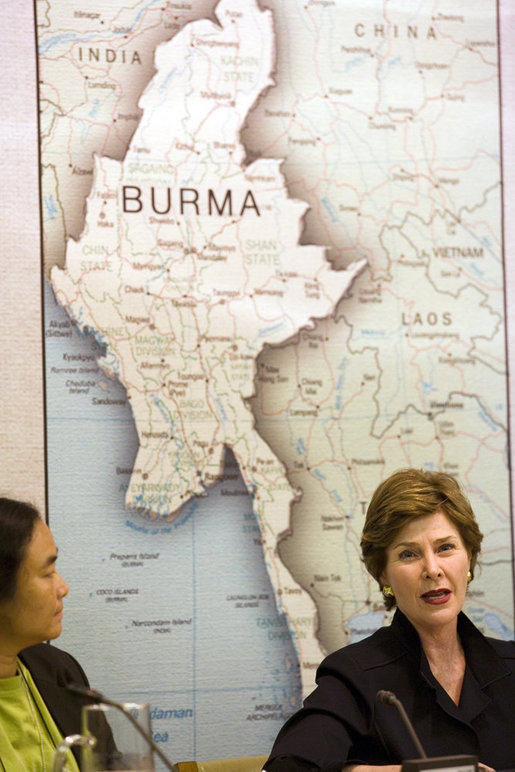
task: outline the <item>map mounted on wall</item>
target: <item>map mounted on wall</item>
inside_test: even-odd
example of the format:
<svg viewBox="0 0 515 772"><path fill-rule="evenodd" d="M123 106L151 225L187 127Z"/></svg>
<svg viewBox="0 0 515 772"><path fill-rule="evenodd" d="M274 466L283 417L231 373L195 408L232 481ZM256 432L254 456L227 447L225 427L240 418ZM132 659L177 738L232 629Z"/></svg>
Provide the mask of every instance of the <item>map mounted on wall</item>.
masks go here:
<svg viewBox="0 0 515 772"><path fill-rule="evenodd" d="M72 588L61 643L83 662L93 684L116 697L150 700L156 738L175 759L266 753L279 728L313 686L316 666L325 653L366 636L387 621L379 593L360 563L359 539L368 500L379 481L401 466L449 471L464 484L485 535L481 571L468 592L467 611L486 634L513 636L503 264L496 11L473 2L458 11L451 0L407 11L404 3L353 3L342 0L181 2L48 2L37 2L45 286L48 485L50 523L62 553L61 568Z"/></svg>

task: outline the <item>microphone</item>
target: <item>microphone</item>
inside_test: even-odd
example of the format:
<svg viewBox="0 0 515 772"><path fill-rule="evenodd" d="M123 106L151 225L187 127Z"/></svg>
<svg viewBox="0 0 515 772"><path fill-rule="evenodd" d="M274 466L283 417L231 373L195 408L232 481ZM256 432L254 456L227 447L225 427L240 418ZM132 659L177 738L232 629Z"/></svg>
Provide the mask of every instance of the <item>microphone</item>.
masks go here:
<svg viewBox="0 0 515 772"><path fill-rule="evenodd" d="M98 690L81 686L73 683L68 683L65 688L69 691L93 702L102 703L113 707L123 713L160 759L170 772L178 772L177 766L170 761L154 741L149 733L144 730L131 713L122 703L113 700L105 696Z"/></svg>
<svg viewBox="0 0 515 772"><path fill-rule="evenodd" d="M427 758L426 754L402 703L401 703L393 692L385 690L381 690L377 692L377 697L384 705L392 705L396 707L400 714L403 722L410 735L417 750L419 757L423 759Z"/></svg>
<svg viewBox="0 0 515 772"><path fill-rule="evenodd" d="M455 772L477 772L478 768L478 760L476 756L470 755L457 755L428 758L410 720L401 701L396 696L393 692L386 690L381 690L377 692L376 697L382 704L396 707L400 714L403 722L416 748L419 755L419 759L405 760L402 763L402 767L401 772L425 772L432 769L437 770L445 769L449 772L452 770Z"/></svg>

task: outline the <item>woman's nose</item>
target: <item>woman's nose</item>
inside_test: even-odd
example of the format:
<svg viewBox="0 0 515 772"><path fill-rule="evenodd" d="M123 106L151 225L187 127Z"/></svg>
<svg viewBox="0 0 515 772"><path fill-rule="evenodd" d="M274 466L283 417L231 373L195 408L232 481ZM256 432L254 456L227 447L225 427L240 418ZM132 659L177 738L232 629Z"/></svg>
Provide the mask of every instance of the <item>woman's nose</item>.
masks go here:
<svg viewBox="0 0 515 772"><path fill-rule="evenodd" d="M59 591L59 597L65 597L69 592L69 586L65 580L59 575L60 583L58 593Z"/></svg>
<svg viewBox="0 0 515 772"><path fill-rule="evenodd" d="M424 572L428 578L435 578L442 575L442 571L440 566L436 555L432 552L425 556L424 565Z"/></svg>

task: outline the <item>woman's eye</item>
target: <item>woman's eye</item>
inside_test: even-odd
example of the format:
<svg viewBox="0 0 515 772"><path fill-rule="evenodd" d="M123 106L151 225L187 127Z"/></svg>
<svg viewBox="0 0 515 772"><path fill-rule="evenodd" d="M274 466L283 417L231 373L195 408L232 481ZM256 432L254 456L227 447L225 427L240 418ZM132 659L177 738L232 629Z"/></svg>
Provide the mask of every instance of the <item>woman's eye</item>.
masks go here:
<svg viewBox="0 0 515 772"><path fill-rule="evenodd" d="M415 553L411 550L404 550L399 554L400 559L407 559L411 558L415 556Z"/></svg>
<svg viewBox="0 0 515 772"><path fill-rule="evenodd" d="M454 544L450 543L445 543L447 544L442 544L439 549L441 551L446 551L454 549Z"/></svg>

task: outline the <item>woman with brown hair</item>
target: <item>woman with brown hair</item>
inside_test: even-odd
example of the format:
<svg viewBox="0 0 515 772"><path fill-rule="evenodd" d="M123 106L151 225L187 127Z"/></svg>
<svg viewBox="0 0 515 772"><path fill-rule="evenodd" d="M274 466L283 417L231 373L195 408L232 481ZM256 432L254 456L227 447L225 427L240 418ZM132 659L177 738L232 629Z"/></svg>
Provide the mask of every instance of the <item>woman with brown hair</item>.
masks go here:
<svg viewBox="0 0 515 772"><path fill-rule="evenodd" d="M515 742L513 738L513 719L515 715L515 643L485 637L462 612L468 583L472 580L483 539L470 504L454 478L444 473L405 469L395 473L378 486L368 508L361 541L362 557L367 569L380 586L387 609L397 606L392 622L364 640L348 646L328 656L317 670L317 686L299 711L282 727L265 768L269 772L339 772L343 769L364 772L376 767L398 772L403 761L420 755L397 710L378 700L378 691L392 691L402 703L428 757L467 754L476 756L484 769L515 769Z"/></svg>

